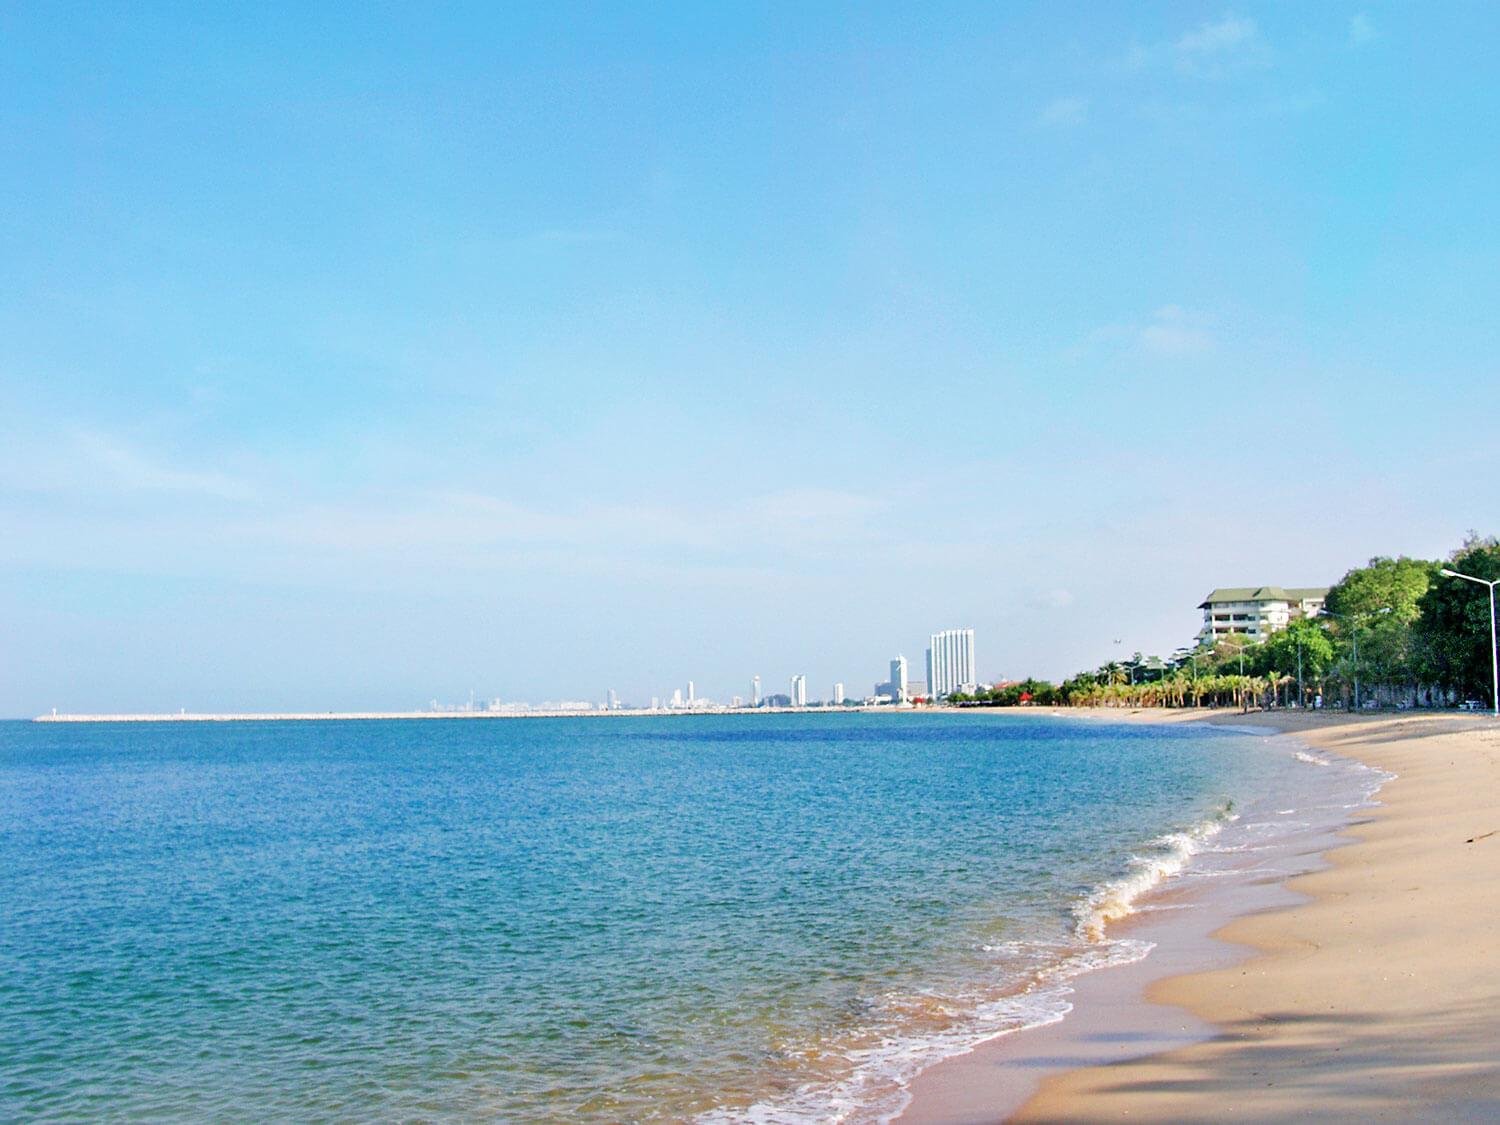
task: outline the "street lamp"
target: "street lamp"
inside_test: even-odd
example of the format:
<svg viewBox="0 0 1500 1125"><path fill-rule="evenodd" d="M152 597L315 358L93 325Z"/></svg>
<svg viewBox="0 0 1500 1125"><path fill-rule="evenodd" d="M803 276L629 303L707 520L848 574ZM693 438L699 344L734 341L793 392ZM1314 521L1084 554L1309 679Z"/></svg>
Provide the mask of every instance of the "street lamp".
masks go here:
<svg viewBox="0 0 1500 1125"><path fill-rule="evenodd" d="M1354 705L1353 710L1357 713L1359 709L1359 668L1358 645L1358 621L1353 615L1333 613L1324 609L1321 615L1331 617L1350 622L1350 630L1353 641L1354 693Z"/></svg>
<svg viewBox="0 0 1500 1125"><path fill-rule="evenodd" d="M1300 630L1292 629L1295 635L1297 663L1297 674L1298 694L1297 707L1302 707L1305 702L1305 697L1303 683L1302 654L1302 639Z"/></svg>
<svg viewBox="0 0 1500 1125"><path fill-rule="evenodd" d="M1238 634L1232 633L1228 636L1237 636L1241 638L1236 646L1236 652L1238 656L1239 670L1239 675L1244 676L1244 660L1243 656L1244 650L1248 642L1245 634Z"/></svg>
<svg viewBox="0 0 1500 1125"><path fill-rule="evenodd" d="M1493 712L1496 717L1500 717L1500 652L1497 652L1496 631L1495 587L1500 580L1486 580L1457 572L1444 567L1440 572L1442 576L1467 580L1488 587L1491 631L1490 653L1492 658L1492 696Z"/></svg>

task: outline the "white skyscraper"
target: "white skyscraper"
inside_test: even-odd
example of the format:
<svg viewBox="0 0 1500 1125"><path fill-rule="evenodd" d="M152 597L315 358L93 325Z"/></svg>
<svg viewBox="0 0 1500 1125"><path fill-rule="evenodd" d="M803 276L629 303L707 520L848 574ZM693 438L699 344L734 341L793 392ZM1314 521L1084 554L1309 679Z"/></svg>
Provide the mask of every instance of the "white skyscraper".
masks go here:
<svg viewBox="0 0 1500 1125"><path fill-rule="evenodd" d="M942 698L955 692L971 690L977 685L974 652L974 629L951 629L932 635L926 656L928 691L935 698Z"/></svg>
<svg viewBox="0 0 1500 1125"><path fill-rule="evenodd" d="M908 690L909 681L907 660L902 654L890 662L890 682L893 701L899 704L907 702L909 697Z"/></svg>
<svg viewBox="0 0 1500 1125"><path fill-rule="evenodd" d="M762 701L761 678L757 674L752 681L752 693L751 698L753 707L761 707Z"/></svg>
<svg viewBox="0 0 1500 1125"><path fill-rule="evenodd" d="M845 701L845 690L843 682L835 682L833 690L833 701L835 705L842 705Z"/></svg>
<svg viewBox="0 0 1500 1125"><path fill-rule="evenodd" d="M695 683L690 679L687 683L687 700L689 707L696 701L695 689Z"/></svg>
<svg viewBox="0 0 1500 1125"><path fill-rule="evenodd" d="M799 674L791 677L791 702L794 707L806 707L806 675Z"/></svg>

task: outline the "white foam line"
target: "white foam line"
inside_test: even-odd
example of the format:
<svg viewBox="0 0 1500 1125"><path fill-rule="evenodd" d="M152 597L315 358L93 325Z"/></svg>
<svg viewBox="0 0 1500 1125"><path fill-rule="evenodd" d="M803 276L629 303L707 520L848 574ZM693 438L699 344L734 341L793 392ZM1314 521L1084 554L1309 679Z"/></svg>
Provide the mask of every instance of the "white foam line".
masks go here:
<svg viewBox="0 0 1500 1125"><path fill-rule="evenodd" d="M1102 941L1109 923L1125 918L1134 912L1136 900L1164 881L1180 874L1193 857L1235 817L1226 811L1205 821L1189 831L1169 834L1152 843L1159 850L1152 854L1132 856L1132 872L1122 877L1104 884L1084 901L1077 910L1079 936L1090 942Z"/></svg>
<svg viewBox="0 0 1500 1125"><path fill-rule="evenodd" d="M854 1064L853 1072L837 1083L810 1082L785 1097L759 1102L747 1108L727 1108L711 1110L695 1118L702 1125L727 1125L744 1122L753 1125L805 1125L855 1120L887 1123L903 1112L911 1100L907 1085L917 1074L946 1059L970 1053L983 1044L1016 1032L1059 1022L1072 1010L1070 980L1098 968L1132 963L1146 957L1155 945L1147 941L1120 940L1074 949L1068 956L1038 973L1034 985L1020 993L980 1002L968 1018L941 1032L889 1034L874 1046L847 1051L844 1057Z"/></svg>

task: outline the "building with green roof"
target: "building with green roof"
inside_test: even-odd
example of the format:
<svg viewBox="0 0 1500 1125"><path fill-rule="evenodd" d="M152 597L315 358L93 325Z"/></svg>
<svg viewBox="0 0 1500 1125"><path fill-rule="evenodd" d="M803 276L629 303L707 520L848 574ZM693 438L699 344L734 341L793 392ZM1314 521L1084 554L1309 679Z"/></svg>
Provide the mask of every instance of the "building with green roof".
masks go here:
<svg viewBox="0 0 1500 1125"><path fill-rule="evenodd" d="M1313 617L1322 614L1329 587L1262 587L1215 588L1198 607L1203 613L1203 626L1198 636L1201 643L1211 644L1216 639L1234 632L1259 642L1299 617Z"/></svg>

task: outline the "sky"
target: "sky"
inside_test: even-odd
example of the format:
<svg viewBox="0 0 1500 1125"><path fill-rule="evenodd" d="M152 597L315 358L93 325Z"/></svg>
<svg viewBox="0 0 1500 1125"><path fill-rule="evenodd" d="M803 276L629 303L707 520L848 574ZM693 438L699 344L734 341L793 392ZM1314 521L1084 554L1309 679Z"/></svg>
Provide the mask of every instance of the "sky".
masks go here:
<svg viewBox="0 0 1500 1125"><path fill-rule="evenodd" d="M720 700L806 673L811 698L868 691L900 652L918 677L928 634L972 626L983 678L1061 677L1130 652L1167 653L1191 640L1213 586L1328 584L1374 555L1443 556L1471 530L1499 531L1500 85L1493 80L1500 7L1481 4L548 5L8 6L0 10L0 716L60 711L401 708L466 698L648 700L687 683Z"/></svg>

